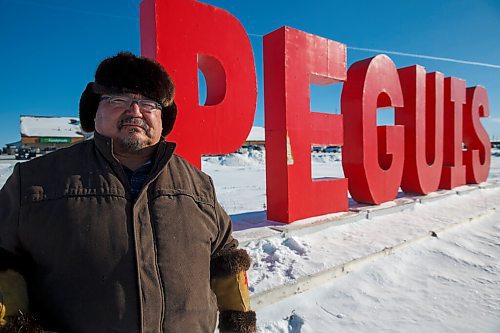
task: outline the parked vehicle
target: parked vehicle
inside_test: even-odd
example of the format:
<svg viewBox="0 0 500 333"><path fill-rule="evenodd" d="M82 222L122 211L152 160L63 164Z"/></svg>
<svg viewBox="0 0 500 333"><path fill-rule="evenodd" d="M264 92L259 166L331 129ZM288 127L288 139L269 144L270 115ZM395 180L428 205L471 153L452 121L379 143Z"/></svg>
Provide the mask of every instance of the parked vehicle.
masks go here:
<svg viewBox="0 0 500 333"><path fill-rule="evenodd" d="M28 160L32 158L36 157L36 152L28 148L22 148L15 154L15 158L18 160Z"/></svg>
<svg viewBox="0 0 500 333"><path fill-rule="evenodd" d="M249 145L248 148L250 150L254 150L261 151L265 148L263 146L259 145Z"/></svg>
<svg viewBox="0 0 500 333"><path fill-rule="evenodd" d="M325 153L339 153L340 151L340 147L338 146L327 146L324 150Z"/></svg>

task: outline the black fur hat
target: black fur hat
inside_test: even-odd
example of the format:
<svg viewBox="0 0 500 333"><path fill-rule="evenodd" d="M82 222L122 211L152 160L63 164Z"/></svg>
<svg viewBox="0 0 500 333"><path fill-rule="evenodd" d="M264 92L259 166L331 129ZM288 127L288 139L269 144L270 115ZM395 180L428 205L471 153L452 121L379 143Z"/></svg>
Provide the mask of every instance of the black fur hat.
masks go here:
<svg viewBox="0 0 500 333"><path fill-rule="evenodd" d="M160 64L154 61L144 57L138 57L128 52L121 52L114 56L106 59L101 62L98 67L95 74L95 82L88 83L80 98L79 110L81 127L85 132L93 132L95 128L94 118L100 101L101 95L106 94L112 94L135 93L151 99L159 103L162 107L162 124L163 126L162 135L165 136L172 130L176 117L177 109L174 99L175 91L173 81Z"/></svg>

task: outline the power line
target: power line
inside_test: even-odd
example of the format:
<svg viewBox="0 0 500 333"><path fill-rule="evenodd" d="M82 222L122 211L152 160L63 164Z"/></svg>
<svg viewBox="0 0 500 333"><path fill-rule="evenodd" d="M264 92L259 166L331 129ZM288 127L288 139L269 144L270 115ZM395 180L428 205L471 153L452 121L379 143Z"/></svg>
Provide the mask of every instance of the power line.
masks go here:
<svg viewBox="0 0 500 333"><path fill-rule="evenodd" d="M401 56L411 57L418 58L450 62L463 64L480 66L493 68L500 69L500 65L485 63L458 59L443 57L430 56L426 55L409 53L396 51L392 51L376 49L353 47L348 46L347 48L350 49L360 51L379 53L383 53Z"/></svg>
<svg viewBox="0 0 500 333"><path fill-rule="evenodd" d="M500 65L486 63L480 62L457 59L445 57L441 57L418 54L404 52L394 51L375 49L355 47L351 46L347 46L347 50L348 49L373 53L382 53L395 55L409 57L440 61L456 63L486 67L500 69ZM264 35L248 33L249 36L254 37L263 37Z"/></svg>

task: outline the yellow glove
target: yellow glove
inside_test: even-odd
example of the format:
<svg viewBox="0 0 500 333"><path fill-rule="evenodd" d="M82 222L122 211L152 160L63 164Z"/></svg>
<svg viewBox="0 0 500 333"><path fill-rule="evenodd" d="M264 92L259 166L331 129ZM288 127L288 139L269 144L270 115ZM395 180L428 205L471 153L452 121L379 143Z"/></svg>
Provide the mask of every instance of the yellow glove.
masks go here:
<svg viewBox="0 0 500 333"><path fill-rule="evenodd" d="M6 313L6 307L2 304L4 303L0 303L0 327L4 326L6 323L6 321L4 320Z"/></svg>
<svg viewBox="0 0 500 333"><path fill-rule="evenodd" d="M28 296L26 283L22 275L12 270L0 271L0 326L7 324L4 317L17 316L21 310L21 312L26 313L28 312Z"/></svg>
<svg viewBox="0 0 500 333"><path fill-rule="evenodd" d="M256 333L256 316L255 312L251 310L249 296L248 282L246 272L250 268L251 260L245 250L239 249L224 252L212 260L211 265L211 287L215 294L216 294L219 312L219 331L222 333Z"/></svg>
<svg viewBox="0 0 500 333"><path fill-rule="evenodd" d="M243 271L228 277L212 279L211 286L217 297L219 311L229 310L238 311L243 311L245 312L250 310L249 292L247 282L246 273Z"/></svg>

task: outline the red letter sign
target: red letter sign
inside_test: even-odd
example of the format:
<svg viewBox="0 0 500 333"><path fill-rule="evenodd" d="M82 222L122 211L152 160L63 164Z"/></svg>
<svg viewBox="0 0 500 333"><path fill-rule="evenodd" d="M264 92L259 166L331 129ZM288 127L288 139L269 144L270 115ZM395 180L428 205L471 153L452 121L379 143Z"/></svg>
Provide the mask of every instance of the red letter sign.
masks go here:
<svg viewBox="0 0 500 333"><path fill-rule="evenodd" d="M172 77L175 83L177 93L175 99L179 112L175 126L169 138L178 144L176 152L186 158L200 168L202 154L223 154L235 151L244 143L253 124L256 102L256 78L254 60L250 42L242 26L237 19L227 12L217 8L191 0L144 0L141 4L141 47L143 55L155 59L162 64ZM207 98L204 107L198 104L198 68L202 71L206 79L207 87Z"/></svg>
<svg viewBox="0 0 500 333"><path fill-rule="evenodd" d="M347 81L344 85L341 100L342 113L344 117L344 146L342 150L342 163L345 174L349 180L349 190L353 199L359 202L379 204L396 198L402 176L404 160L404 127L399 125L395 126L377 126L376 119L377 108L390 106L397 107L403 107L403 97L396 67L389 57L382 55L355 63L349 68Z"/></svg>
<svg viewBox="0 0 500 333"><path fill-rule="evenodd" d="M464 118L463 129L464 143L467 148L463 155L466 168L466 183L480 183L486 181L489 172L491 157L491 143L487 134L480 121L480 117L489 117L489 104L487 92L485 88L481 86L466 88L466 104L464 110Z"/></svg>
<svg viewBox="0 0 500 333"><path fill-rule="evenodd" d="M309 89L310 83L325 85L346 80L346 49L345 45L287 27L283 27L269 34L264 37L265 116L266 141L267 219L284 222L289 222L308 217L348 210L347 193L347 179L314 181L311 178L311 144L326 144L342 145L342 116L310 112Z"/></svg>
<svg viewBox="0 0 500 333"><path fill-rule="evenodd" d="M403 176L401 184L402 191L424 194L436 191L439 186L443 161L443 74L439 73L426 74L422 66L416 65L398 70L404 97L404 108L398 108L395 114L396 124L405 126L405 158Z"/></svg>
<svg viewBox="0 0 500 333"><path fill-rule="evenodd" d="M440 184L439 188L446 189L452 189L458 186L464 185L466 181L465 172L465 167L463 164L462 152L463 128L463 107L465 103L465 81L454 77L447 77L445 80L445 85L444 134L444 162Z"/></svg>

